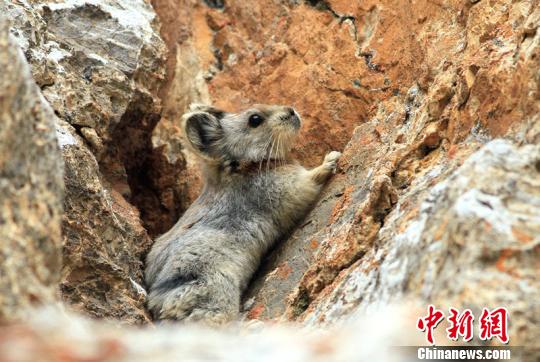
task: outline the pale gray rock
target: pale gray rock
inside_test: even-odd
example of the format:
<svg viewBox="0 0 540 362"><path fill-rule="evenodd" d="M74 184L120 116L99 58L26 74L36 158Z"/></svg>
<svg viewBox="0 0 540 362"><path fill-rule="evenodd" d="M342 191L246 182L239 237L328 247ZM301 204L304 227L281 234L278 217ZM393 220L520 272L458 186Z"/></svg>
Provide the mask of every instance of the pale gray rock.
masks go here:
<svg viewBox="0 0 540 362"><path fill-rule="evenodd" d="M60 279L61 257L61 235L60 230L63 198L62 165L61 155L55 134L54 113L42 96L31 74L30 69L19 46L13 36L9 35L9 25L4 17L0 17L0 100L0 284L0 320L25 318L31 315L29 308L36 305L53 302L58 299L58 284Z"/></svg>
<svg viewBox="0 0 540 362"><path fill-rule="evenodd" d="M112 0L86 1L63 1L0 1L0 9L12 22L11 32L23 50L45 99L50 103L59 119L56 126L65 166L66 199L62 226L63 236L63 262L60 289L63 300L76 309L95 317L113 318L125 323L140 323L149 321L144 307L146 295L142 286L142 259L151 242L141 220L141 211L144 220L155 211L159 214L161 193L173 194L173 201L181 199L181 193L162 189L152 175L164 167L173 168L164 161L159 165L161 150L153 150L150 135L160 118L161 106L157 93L164 76L164 49L154 11L148 2L141 0L132 1ZM183 205L178 201L178 207L166 212L179 213Z"/></svg>

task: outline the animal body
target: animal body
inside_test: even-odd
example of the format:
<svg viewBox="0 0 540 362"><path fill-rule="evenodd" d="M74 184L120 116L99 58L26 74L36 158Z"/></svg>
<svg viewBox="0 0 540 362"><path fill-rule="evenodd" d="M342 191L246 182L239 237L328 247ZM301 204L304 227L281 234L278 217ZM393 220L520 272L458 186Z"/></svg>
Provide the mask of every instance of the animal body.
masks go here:
<svg viewBox="0 0 540 362"><path fill-rule="evenodd" d="M258 105L238 113L228 113L209 106L195 105L183 116L182 125L188 145L201 161L204 184L201 194L172 229L157 239L146 259L145 278L149 293L148 306L155 319L164 320L202 321L211 324L219 324L233 320L239 313L241 297L264 255L280 237L284 236L303 218L318 196L325 182L335 169L340 152L328 153L321 165L309 170L290 160L288 156L296 138L301 122L299 115L291 107Z"/></svg>

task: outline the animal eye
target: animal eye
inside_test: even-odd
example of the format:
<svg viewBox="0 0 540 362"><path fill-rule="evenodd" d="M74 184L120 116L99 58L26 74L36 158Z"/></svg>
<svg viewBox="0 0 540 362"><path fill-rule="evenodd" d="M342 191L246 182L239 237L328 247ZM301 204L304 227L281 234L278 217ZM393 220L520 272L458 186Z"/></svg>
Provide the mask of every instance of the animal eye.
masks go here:
<svg viewBox="0 0 540 362"><path fill-rule="evenodd" d="M258 114L254 114L250 116L248 120L248 123L250 127L255 128L259 126L264 120L263 117Z"/></svg>

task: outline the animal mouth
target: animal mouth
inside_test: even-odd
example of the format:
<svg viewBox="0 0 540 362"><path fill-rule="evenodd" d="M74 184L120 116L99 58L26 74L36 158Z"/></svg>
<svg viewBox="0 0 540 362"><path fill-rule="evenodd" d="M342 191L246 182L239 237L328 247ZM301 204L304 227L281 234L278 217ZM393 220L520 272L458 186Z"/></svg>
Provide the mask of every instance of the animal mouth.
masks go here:
<svg viewBox="0 0 540 362"><path fill-rule="evenodd" d="M299 117L296 113L289 118L290 122L296 130L299 130L301 125L301 122Z"/></svg>

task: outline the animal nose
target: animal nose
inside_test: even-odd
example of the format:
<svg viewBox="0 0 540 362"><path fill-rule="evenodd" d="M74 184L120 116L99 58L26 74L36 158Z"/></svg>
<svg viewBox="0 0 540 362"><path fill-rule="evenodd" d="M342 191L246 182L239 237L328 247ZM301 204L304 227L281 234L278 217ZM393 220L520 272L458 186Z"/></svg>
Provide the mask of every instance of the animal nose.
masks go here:
<svg viewBox="0 0 540 362"><path fill-rule="evenodd" d="M288 107L286 111L289 119L289 122L297 129L299 129L301 124L300 117L296 111L292 107Z"/></svg>

